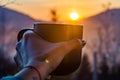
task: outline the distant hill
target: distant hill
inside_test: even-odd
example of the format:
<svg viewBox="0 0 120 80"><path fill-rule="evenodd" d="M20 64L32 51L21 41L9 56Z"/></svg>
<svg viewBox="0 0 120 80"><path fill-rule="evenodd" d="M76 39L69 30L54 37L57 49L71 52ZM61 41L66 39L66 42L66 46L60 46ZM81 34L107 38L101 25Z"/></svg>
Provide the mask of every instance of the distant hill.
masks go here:
<svg viewBox="0 0 120 80"><path fill-rule="evenodd" d="M5 24L5 26L7 26L7 24L12 24L14 22L14 26L13 27L18 27L19 28L19 27L25 27L26 26L26 27L30 27L33 26L33 24L35 21L38 21L27 15L7 8L0 7L0 23L2 22L5 22L1 24L0 25ZM4 18L4 19L3 18ZM2 21L3 20L3 21ZM2 26L1 26L2 27Z"/></svg>
<svg viewBox="0 0 120 80"><path fill-rule="evenodd" d="M85 48L85 52L89 54L92 52L93 54L93 52L97 52L101 54L107 53L112 54L116 54L120 53L119 49L120 47L120 35L119 37L120 31L120 9L111 9L109 10L108 10L94 16L92 16L81 21L81 22L79 23L84 25L84 38L87 42L87 44Z"/></svg>
<svg viewBox="0 0 120 80"><path fill-rule="evenodd" d="M16 40L17 34L21 29L28 28L32 28L34 23L34 22L38 22L38 20L36 20L27 15L24 14L7 8L0 7L0 47L2 50L4 46L4 48L5 54L9 54L5 56L9 57L13 56L13 53L15 53L15 49L14 51Z"/></svg>

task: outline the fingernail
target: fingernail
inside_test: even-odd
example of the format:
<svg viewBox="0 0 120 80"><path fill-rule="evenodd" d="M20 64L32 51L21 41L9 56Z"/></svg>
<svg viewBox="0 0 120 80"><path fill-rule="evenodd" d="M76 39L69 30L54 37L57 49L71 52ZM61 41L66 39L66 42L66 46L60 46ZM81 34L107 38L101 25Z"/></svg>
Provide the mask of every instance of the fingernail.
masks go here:
<svg viewBox="0 0 120 80"><path fill-rule="evenodd" d="M85 46L86 42L87 41L82 40L82 46Z"/></svg>

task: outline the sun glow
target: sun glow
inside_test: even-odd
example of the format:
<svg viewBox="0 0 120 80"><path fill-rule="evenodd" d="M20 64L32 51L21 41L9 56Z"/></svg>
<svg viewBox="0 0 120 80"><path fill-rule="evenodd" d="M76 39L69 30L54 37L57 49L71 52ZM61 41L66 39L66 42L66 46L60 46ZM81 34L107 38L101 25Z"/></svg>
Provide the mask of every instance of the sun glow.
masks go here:
<svg viewBox="0 0 120 80"><path fill-rule="evenodd" d="M79 19L79 14L76 12L72 12L70 13L70 17L73 21L74 19L74 21Z"/></svg>

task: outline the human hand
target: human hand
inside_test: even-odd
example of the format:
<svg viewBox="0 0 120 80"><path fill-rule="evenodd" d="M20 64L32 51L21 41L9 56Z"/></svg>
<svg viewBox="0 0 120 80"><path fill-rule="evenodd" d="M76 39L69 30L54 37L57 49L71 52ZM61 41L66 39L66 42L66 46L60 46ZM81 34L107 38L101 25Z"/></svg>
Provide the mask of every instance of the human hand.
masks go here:
<svg viewBox="0 0 120 80"><path fill-rule="evenodd" d="M78 39L74 40L67 41L56 43L52 43L44 40L39 36L32 31L29 31L25 32L22 39L17 43L16 47L17 53L15 59L19 67L20 66L22 68L26 66L33 66L37 68L43 75L44 78L47 74L48 74L52 72L52 71L56 69L56 68L60 63L63 60L64 56L72 50L76 48L80 48L79 49L85 44L85 42Z"/></svg>

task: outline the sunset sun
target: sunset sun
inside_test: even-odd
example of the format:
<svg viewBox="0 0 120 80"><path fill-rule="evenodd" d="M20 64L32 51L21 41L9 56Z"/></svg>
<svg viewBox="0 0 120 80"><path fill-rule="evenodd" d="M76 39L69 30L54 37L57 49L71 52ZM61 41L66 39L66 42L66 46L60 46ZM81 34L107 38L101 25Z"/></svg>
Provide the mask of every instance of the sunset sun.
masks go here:
<svg viewBox="0 0 120 80"><path fill-rule="evenodd" d="M79 18L79 14L76 12L71 12L70 14L70 18L73 20L78 20Z"/></svg>

